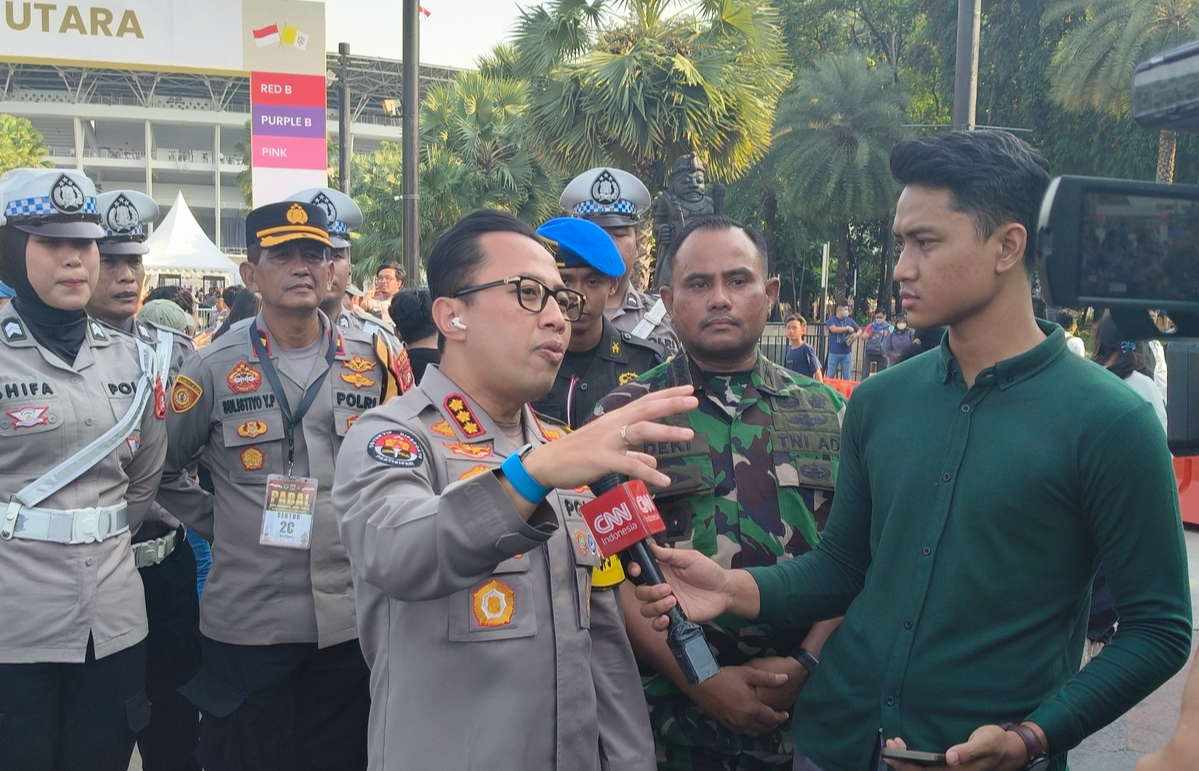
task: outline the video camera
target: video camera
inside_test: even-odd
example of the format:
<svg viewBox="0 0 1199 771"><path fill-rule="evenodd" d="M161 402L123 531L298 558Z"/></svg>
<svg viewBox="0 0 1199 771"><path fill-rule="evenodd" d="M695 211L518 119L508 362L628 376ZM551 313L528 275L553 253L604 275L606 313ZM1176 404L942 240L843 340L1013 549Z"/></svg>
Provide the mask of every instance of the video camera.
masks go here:
<svg viewBox="0 0 1199 771"><path fill-rule="evenodd" d="M1042 203L1037 232L1038 265L1044 297L1050 304L1063 307L1106 307L1126 340L1161 338L1172 341L1166 349L1169 382L1167 394L1168 442L1175 456L1199 455L1199 186L1162 184L1139 181L1063 176L1053 180ZM1199 45L1198 41L1154 57L1136 68L1132 85L1131 104L1134 119L1144 127L1199 133ZM1151 312L1168 314L1174 325L1166 331L1160 330Z"/></svg>

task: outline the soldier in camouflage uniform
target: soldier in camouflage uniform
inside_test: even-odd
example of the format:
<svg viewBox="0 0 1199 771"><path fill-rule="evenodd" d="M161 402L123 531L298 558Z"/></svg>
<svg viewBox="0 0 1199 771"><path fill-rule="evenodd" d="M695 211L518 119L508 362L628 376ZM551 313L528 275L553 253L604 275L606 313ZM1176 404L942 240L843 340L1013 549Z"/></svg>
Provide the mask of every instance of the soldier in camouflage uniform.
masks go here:
<svg viewBox="0 0 1199 771"><path fill-rule="evenodd" d="M661 538L675 547L697 549L727 568L775 564L813 549L830 509L837 467L843 399L830 388L771 363L756 346L776 297L779 280L767 278L765 247L757 234L724 217L684 231L673 263L664 272L673 282L662 290L685 351L604 398L596 408L596 415L617 408L648 393L675 385L692 384L701 404L697 410L668 420L695 429L692 442L638 446L658 459L658 467L672 478L671 486L654 490L667 529ZM689 689L670 659L660 634L648 629L633 606L626 604L626 619L635 651L643 662L659 669L644 680L658 752L659 770L791 769L793 745L784 721L835 622L824 622L811 630L780 630L724 616L703 626L724 671L706 684ZM759 679L766 672L787 675L786 684L776 685Z"/></svg>

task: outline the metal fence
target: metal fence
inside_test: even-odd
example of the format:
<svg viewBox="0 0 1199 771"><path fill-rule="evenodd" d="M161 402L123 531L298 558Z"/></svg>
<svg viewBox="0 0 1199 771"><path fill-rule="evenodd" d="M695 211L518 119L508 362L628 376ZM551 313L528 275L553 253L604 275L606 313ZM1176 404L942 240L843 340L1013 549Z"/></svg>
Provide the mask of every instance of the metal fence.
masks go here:
<svg viewBox="0 0 1199 771"><path fill-rule="evenodd" d="M760 341L760 347L765 356L773 362L782 366L788 342L785 334L785 324L777 322L772 322L767 324ZM827 367L828 341L829 335L825 323L811 322L806 327L804 341L813 346L823 366ZM865 340L855 340L851 346L852 355L851 366L852 379L857 380L861 379L862 368L865 352Z"/></svg>

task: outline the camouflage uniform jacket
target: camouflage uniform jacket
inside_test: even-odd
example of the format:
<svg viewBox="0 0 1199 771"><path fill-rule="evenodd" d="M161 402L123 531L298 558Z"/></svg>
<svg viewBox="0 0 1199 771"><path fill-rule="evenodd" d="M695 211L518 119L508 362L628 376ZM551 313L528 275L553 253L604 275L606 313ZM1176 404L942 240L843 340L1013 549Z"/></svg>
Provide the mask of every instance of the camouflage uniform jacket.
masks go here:
<svg viewBox="0 0 1199 771"><path fill-rule="evenodd" d="M585 422L600 399L618 387L632 381L640 374L663 362L667 356L664 349L655 343L634 338L629 332L620 332L605 317L601 339L584 373L573 372L568 366L569 356L557 373L552 390L530 405L535 411L565 424L573 429Z"/></svg>
<svg viewBox="0 0 1199 771"><path fill-rule="evenodd" d="M653 307L659 299L658 295L640 292L630 287L620 307L605 309L605 316L618 331L631 333L644 317ZM650 332L647 339L665 348L668 354L678 354L681 348L672 326L668 312L660 323Z"/></svg>
<svg viewBox="0 0 1199 771"><path fill-rule="evenodd" d="M642 450L657 457L659 468L672 477L672 485L654 492L667 529L663 539L677 548L696 548L728 569L776 564L814 549L830 509L838 462L840 425L845 400L832 389L777 366L759 353L756 365L749 374L719 375L703 373L683 353L602 399L594 414L615 409L649 392L677 385L694 384L700 408L669 420L695 429L695 439L685 443L647 443ZM664 676L654 674L645 684L661 760L664 751L668 766L696 751L760 759L762 766L790 768L790 731L779 730L756 738L736 736L708 718ZM786 656L800 644L807 630L781 630L722 616L704 628L722 666L742 665L754 658L775 655Z"/></svg>

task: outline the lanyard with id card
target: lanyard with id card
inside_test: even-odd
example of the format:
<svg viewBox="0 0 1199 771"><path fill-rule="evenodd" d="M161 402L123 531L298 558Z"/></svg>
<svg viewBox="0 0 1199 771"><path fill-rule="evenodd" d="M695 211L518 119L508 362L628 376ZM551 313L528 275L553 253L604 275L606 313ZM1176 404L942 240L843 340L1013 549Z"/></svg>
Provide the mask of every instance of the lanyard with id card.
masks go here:
<svg viewBox="0 0 1199 771"><path fill-rule="evenodd" d="M311 406L329 373L336 353L336 347L331 338L326 355L326 366L318 378L309 385L299 406L293 413L273 363L261 341L257 325L250 325L249 330L251 341L282 414L287 450L287 474L269 474L264 505L260 545L275 547L307 550L311 548L311 535L317 495L318 483L315 478L292 476L294 456L294 429L302 420Z"/></svg>

